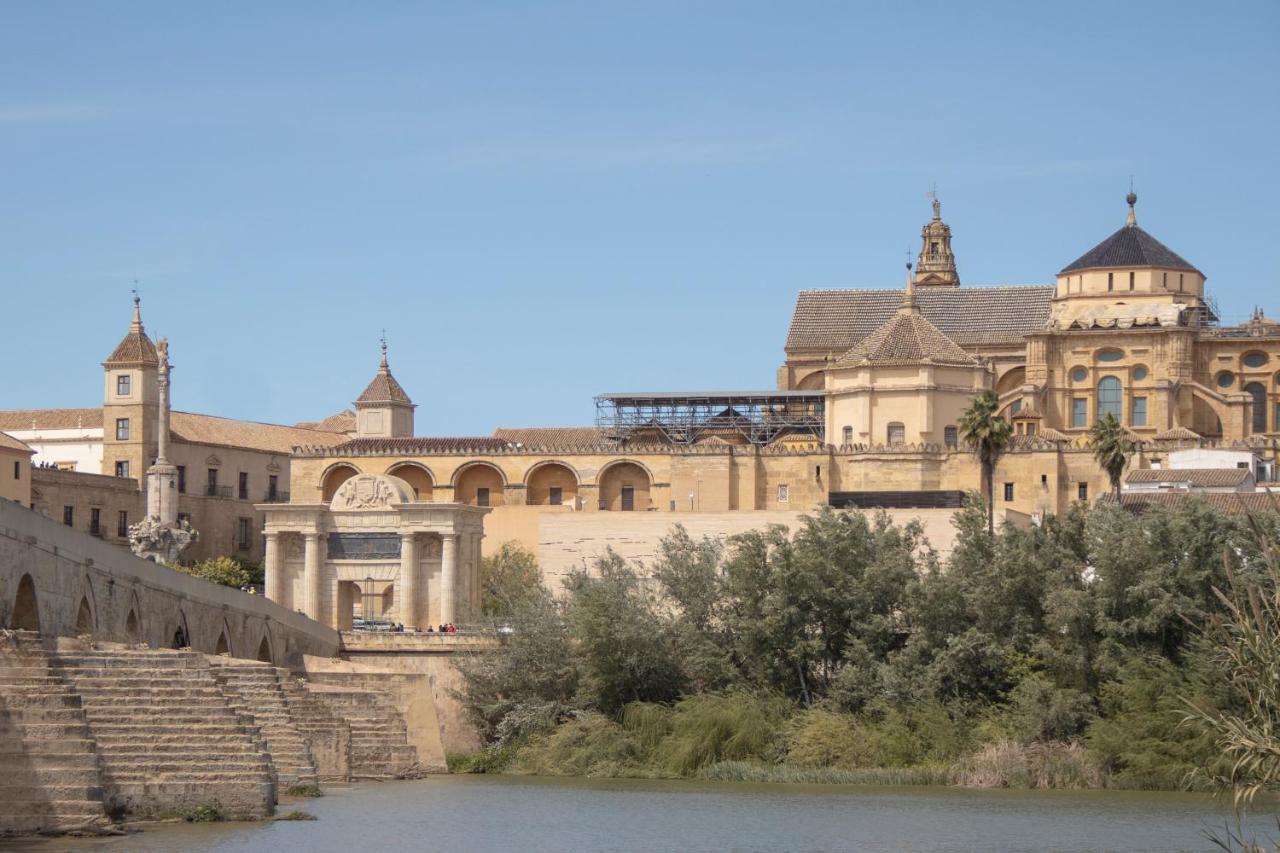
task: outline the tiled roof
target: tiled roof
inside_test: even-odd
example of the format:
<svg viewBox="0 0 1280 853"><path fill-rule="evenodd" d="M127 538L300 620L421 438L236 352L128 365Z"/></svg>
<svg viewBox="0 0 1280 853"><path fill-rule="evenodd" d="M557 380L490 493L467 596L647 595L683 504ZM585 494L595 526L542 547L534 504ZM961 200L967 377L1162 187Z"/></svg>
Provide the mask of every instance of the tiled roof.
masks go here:
<svg viewBox="0 0 1280 853"><path fill-rule="evenodd" d="M922 314L940 331L959 345L1020 343L1026 335L1043 329L1049 318L1051 301L1056 290L1051 286L1002 286L998 287L959 287L917 288L916 299ZM786 351L821 351L836 354L846 352L892 317L902 302L902 289L889 290L805 290L798 295L786 343Z"/></svg>
<svg viewBox="0 0 1280 853"><path fill-rule="evenodd" d="M385 359L374 378L356 400L357 404L368 403L398 403L411 404L411 400L400 384L392 375Z"/></svg>
<svg viewBox="0 0 1280 853"><path fill-rule="evenodd" d="M1142 469L1131 471L1126 477L1126 483L1184 483L1194 487L1232 487L1241 485L1248 481L1251 476L1250 470L1246 468L1222 468L1220 469Z"/></svg>
<svg viewBox="0 0 1280 853"><path fill-rule="evenodd" d="M316 422L305 421L294 424L295 428L301 429L318 430L339 433L347 433L354 432L356 428L356 414L348 409Z"/></svg>
<svg viewBox="0 0 1280 853"><path fill-rule="evenodd" d="M170 417L171 435L175 440L184 442L246 448L287 455L294 447L337 444L347 440L346 434L217 417L173 410Z"/></svg>
<svg viewBox="0 0 1280 853"><path fill-rule="evenodd" d="M510 428L496 428L492 437L511 443L551 449L562 447L570 447L575 448L600 444L605 438L603 431L593 426L581 427Z"/></svg>
<svg viewBox="0 0 1280 853"><path fill-rule="evenodd" d="M394 438L360 438L350 440L328 447L325 455L332 456L397 454L414 455L430 455L434 453L479 452L506 450L510 444L505 440L493 437L399 437Z"/></svg>
<svg viewBox="0 0 1280 853"><path fill-rule="evenodd" d="M127 365L135 364L155 365L159 363L158 354L154 344L144 331L138 330L129 333L124 337L103 364L110 366Z"/></svg>
<svg viewBox="0 0 1280 853"><path fill-rule="evenodd" d="M28 445L4 432L0 431L0 448L28 453L29 454L34 452Z"/></svg>
<svg viewBox="0 0 1280 853"><path fill-rule="evenodd" d="M101 429L103 424L102 408L64 408L58 409L21 410L0 411L0 430L22 430Z"/></svg>
<svg viewBox="0 0 1280 853"><path fill-rule="evenodd" d="M1202 437L1197 433L1185 427L1180 426L1159 432L1154 436L1153 440L1158 441L1198 440Z"/></svg>
<svg viewBox="0 0 1280 853"><path fill-rule="evenodd" d="M976 365L976 360L940 331L918 311L904 308L898 311L894 316L848 351L836 362L837 366L854 366L865 362L875 365L913 365L927 361L947 365Z"/></svg>
<svg viewBox="0 0 1280 853"><path fill-rule="evenodd" d="M1065 273L1092 268L1125 267L1164 267L1198 272L1191 264L1140 227L1136 225L1125 225L1061 271Z"/></svg>
<svg viewBox="0 0 1280 853"><path fill-rule="evenodd" d="M1194 500L1203 501L1215 510L1232 515L1274 513L1280 512L1280 496L1264 492L1123 492L1120 497L1120 506L1135 512L1140 512L1152 506L1176 507L1181 501ZM1108 494L1099 500L1104 503L1114 503L1114 495Z"/></svg>

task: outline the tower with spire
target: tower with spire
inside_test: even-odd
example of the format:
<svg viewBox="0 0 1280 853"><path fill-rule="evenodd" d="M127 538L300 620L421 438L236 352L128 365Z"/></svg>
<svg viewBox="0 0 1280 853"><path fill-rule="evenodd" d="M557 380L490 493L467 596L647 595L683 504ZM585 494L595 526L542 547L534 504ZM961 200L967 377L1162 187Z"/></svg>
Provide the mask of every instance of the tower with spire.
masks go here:
<svg viewBox="0 0 1280 853"><path fill-rule="evenodd" d="M410 437L414 436L414 413L415 405L390 371L387 354L387 345L385 334L381 340L381 360L379 368L373 379L355 402L357 413L357 429L356 434L358 438L389 438Z"/></svg>
<svg viewBox="0 0 1280 853"><path fill-rule="evenodd" d="M157 453L157 439L160 361L156 346L146 333L141 316L139 296L135 290L133 297L133 312L128 332L102 364L104 370L103 427L103 459L102 470L104 474L141 480Z"/></svg>
<svg viewBox="0 0 1280 853"><path fill-rule="evenodd" d="M932 220L922 228L922 243L915 270L914 283L921 286L935 286L958 287L960 283L951 243L951 231L949 226L940 219L940 202L935 192L931 192L933 213Z"/></svg>

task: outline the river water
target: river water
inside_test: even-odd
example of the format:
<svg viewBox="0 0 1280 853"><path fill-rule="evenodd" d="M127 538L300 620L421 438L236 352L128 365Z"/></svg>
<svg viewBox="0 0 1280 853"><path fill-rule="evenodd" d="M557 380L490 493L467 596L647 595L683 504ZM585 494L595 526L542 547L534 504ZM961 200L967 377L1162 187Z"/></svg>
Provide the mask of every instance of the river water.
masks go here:
<svg viewBox="0 0 1280 853"><path fill-rule="evenodd" d="M561 851L769 851L890 851L908 853L959 851L1163 851L1216 849L1204 834L1235 825L1228 807L1208 796L1176 793L1017 791L982 791L948 788L723 784L656 781L556 779L494 776L441 776L413 782L371 783L329 789L324 797L296 804L317 817L317 821L252 824L154 825L137 834L104 840L67 839L0 844L0 851L107 853L306 851L313 853L389 853L401 851L557 853ZM1280 840L1274 816L1247 821L1244 829L1260 840Z"/></svg>

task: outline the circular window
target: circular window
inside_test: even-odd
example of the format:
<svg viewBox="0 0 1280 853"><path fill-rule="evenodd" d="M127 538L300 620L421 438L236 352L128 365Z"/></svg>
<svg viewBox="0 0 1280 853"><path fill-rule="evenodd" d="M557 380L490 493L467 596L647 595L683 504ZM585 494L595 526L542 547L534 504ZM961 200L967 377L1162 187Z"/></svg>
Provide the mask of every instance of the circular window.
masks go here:
<svg viewBox="0 0 1280 853"><path fill-rule="evenodd" d="M1269 358L1267 354L1262 352L1251 352L1245 354L1242 359L1243 364L1248 367L1255 368L1264 366L1268 362Z"/></svg>
<svg viewBox="0 0 1280 853"><path fill-rule="evenodd" d="M1124 357L1124 353L1119 350L1106 350L1096 353L1096 359L1100 362L1115 362L1120 360Z"/></svg>
<svg viewBox="0 0 1280 853"><path fill-rule="evenodd" d="M1222 388L1229 388L1234 382L1235 377L1230 371L1223 371L1218 374L1216 378L1217 385Z"/></svg>
<svg viewBox="0 0 1280 853"><path fill-rule="evenodd" d="M1146 367L1139 366L1134 369L1132 373L1132 376L1135 381L1145 380L1148 375L1148 371Z"/></svg>
<svg viewBox="0 0 1280 853"><path fill-rule="evenodd" d="M1088 373L1086 369L1082 367L1076 367L1071 373L1071 379L1075 382L1083 382L1087 379ZM1280 381L1280 377L1276 378Z"/></svg>

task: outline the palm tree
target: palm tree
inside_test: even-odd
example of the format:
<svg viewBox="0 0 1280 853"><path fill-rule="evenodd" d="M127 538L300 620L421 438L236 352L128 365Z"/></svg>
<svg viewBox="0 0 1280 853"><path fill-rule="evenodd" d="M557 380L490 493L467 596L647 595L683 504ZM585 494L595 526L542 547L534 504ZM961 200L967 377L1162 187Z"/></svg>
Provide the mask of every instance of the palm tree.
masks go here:
<svg viewBox="0 0 1280 853"><path fill-rule="evenodd" d="M995 466L1007 447L1012 435L1012 426L998 415L999 403L997 395L993 391L987 390L975 397L960 419L959 426L962 437L974 450L978 457L982 471L983 486L987 504L989 533L994 535L994 478Z"/></svg>
<svg viewBox="0 0 1280 853"><path fill-rule="evenodd" d="M1109 477L1113 495L1118 504L1121 491L1121 479L1135 448L1134 443L1113 413L1108 412L1105 416L1097 421L1090 431L1088 440L1095 459Z"/></svg>

